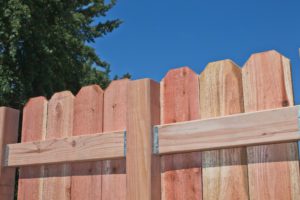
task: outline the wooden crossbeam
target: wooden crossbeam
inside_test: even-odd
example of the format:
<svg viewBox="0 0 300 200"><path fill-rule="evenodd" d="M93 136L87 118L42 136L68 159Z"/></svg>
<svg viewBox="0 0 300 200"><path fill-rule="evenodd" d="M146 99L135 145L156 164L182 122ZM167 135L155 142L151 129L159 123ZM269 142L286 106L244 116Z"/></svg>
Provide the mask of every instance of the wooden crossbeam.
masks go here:
<svg viewBox="0 0 300 200"><path fill-rule="evenodd" d="M264 144L276 143L300 140L300 105L291 107L248 113L238 114L229 116L200 120L154 126L153 149L154 154L168 154L226 148ZM77 162L103 160L122 158L126 157L126 135L125 131L117 131L104 134L102 133L91 135L75 136L58 139L51 139L43 141L9 144L6 145L5 150L3 167L13 167L71 162Z"/></svg>
<svg viewBox="0 0 300 200"><path fill-rule="evenodd" d="M236 147L262 144L277 143L291 141L296 141L300 139L300 129L298 119L300 111L300 106L291 107L248 113L239 114L223 117L215 118L204 120L198 120L180 123L160 125L154 127L154 149L154 153L161 154L167 154L187 152Z"/></svg>
<svg viewBox="0 0 300 200"><path fill-rule="evenodd" d="M5 157L4 166L11 167L34 165L48 164L70 162L90 161L99 160L123 158L125 155L125 131L118 131L104 134L102 133L92 135L76 136L68 137L60 139L51 139L43 141L23 143L10 144L6 145L6 153Z"/></svg>

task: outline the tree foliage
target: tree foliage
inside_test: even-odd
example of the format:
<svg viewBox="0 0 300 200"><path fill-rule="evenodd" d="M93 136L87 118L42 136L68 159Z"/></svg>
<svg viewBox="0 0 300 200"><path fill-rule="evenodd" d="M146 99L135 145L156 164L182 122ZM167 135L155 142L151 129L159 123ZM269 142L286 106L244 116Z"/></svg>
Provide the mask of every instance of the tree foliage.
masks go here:
<svg viewBox="0 0 300 200"><path fill-rule="evenodd" d="M75 93L81 86L93 83L97 83L104 87L109 83L109 65L97 56L94 49L86 44L94 42L95 38L102 37L116 28L122 23L119 19L109 20L103 20L107 12L116 4L115 0L108 2L104 0L2 0L0 3L0 105L6 105L16 107L22 106L28 98L34 96L43 95L49 97L55 92L68 89Z"/></svg>

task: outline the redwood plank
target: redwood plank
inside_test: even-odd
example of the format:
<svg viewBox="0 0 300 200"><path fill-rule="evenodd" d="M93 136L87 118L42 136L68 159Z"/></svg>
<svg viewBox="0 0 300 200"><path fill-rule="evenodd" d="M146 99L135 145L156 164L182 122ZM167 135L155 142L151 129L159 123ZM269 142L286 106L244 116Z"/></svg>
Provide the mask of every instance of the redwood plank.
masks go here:
<svg viewBox="0 0 300 200"><path fill-rule="evenodd" d="M76 96L74 106L74 117L73 132L73 136L76 136L90 134L101 133L103 129L103 92L101 88L97 85L93 85L84 87L80 90ZM87 162L72 164L71 197L72 200L81 200L83 199L88 200L101 199L102 188L101 181L101 160L96 162Z"/></svg>
<svg viewBox="0 0 300 200"><path fill-rule="evenodd" d="M300 193L300 186L298 156L297 147L297 143L286 143L271 145L265 145L250 147L247 148L248 162L249 186L249 190L251 199L299 199ZM244 104L246 112L290 106L294 105L289 60L275 51L269 51L252 55L245 65L242 70L243 76Z"/></svg>
<svg viewBox="0 0 300 200"><path fill-rule="evenodd" d="M160 166L159 157L152 154L152 146L153 142L152 133L152 126L159 124L160 119L159 114L160 107L159 98L159 84L148 79L141 79L143 80L132 81L128 83L127 112L127 153L126 157L127 177L127 191L126 195L128 200L160 200L161 189L160 180Z"/></svg>
<svg viewBox="0 0 300 200"><path fill-rule="evenodd" d="M30 142L41 141L45 139L46 131L47 110L47 106L48 102L44 97L35 97L37 98L32 98L28 101L23 110L22 134L21 141L24 142ZM43 186L42 178L44 169L43 166L32 166L28 167L22 167L19 171L18 200L25 200L29 199L34 200L40 200L42 192L42 184Z"/></svg>
<svg viewBox="0 0 300 200"><path fill-rule="evenodd" d="M16 172L15 168L3 168L3 158L4 154L3 150L5 149L4 147L6 144L15 143L17 142L18 135L19 111L17 110L5 107L0 107L0 194L1 200L13 200L15 192L14 193L15 185L15 172Z"/></svg>
<svg viewBox="0 0 300 200"><path fill-rule="evenodd" d="M213 200L217 199L228 200L249 199L248 190L247 163L246 148L233 148L231 149L225 149L208 151L202 152L203 199L208 200ZM201 119L211 118L239 113L244 111L243 104L242 74L240 68L230 60L221 61L209 63L204 71L200 75L200 111Z"/></svg>
<svg viewBox="0 0 300 200"><path fill-rule="evenodd" d="M46 139L51 139L64 137L71 136L73 129L74 100L73 94L68 91L63 91L65 92L56 93L53 95L48 104L47 123L47 128ZM52 200L56 199L63 200L70 200L71 196L71 166L68 164L60 164L58 165L49 165L45 166L44 174L43 187L43 191L42 200Z"/></svg>
<svg viewBox="0 0 300 200"><path fill-rule="evenodd" d="M161 122L162 124L186 121L197 119L200 117L199 112L200 105L199 104L199 83L197 74L187 67L182 67L182 68L170 70L166 75L161 82ZM161 178L162 188L162 199L167 200L180 200L189 199L198 200L202 199L201 156L201 152L195 152L193 153L185 153L173 155L166 155L161 157L161 168L162 174Z"/></svg>
<svg viewBox="0 0 300 200"><path fill-rule="evenodd" d="M112 81L108 87L105 91L104 96L104 131L118 131L127 129L126 128L127 99L127 92L129 79L123 79L122 80ZM103 161L102 172L103 170L102 181L102 199L109 200L122 200L126 199L126 159L121 159L119 160L109 160ZM114 189L119 192L112 192L112 188Z"/></svg>

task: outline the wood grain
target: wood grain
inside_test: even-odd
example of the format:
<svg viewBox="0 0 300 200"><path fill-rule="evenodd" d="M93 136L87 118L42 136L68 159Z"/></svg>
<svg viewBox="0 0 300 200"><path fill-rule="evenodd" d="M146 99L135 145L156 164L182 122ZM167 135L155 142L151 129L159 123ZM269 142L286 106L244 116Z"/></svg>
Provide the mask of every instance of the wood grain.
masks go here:
<svg viewBox="0 0 300 200"><path fill-rule="evenodd" d="M132 81L128 83L127 112L127 153L126 157L127 177L127 191L126 195L128 200L160 200L161 189L160 182L160 168L159 157L152 154L152 126L159 124L160 120L159 115L160 106L159 101L159 84L148 79L141 79L143 80Z"/></svg>
<svg viewBox="0 0 300 200"><path fill-rule="evenodd" d="M0 107L0 194L1 200L13 200L15 192L14 190L15 188L15 174L16 170L13 168L3 168L2 164L4 152L3 152L5 143L6 144L8 144L17 142L18 135L19 115L19 111L17 110L5 107Z"/></svg>
<svg viewBox="0 0 300 200"><path fill-rule="evenodd" d="M118 132L111 132L103 134L101 133L90 135L75 136L57 139L48 139L44 141L31 142L12 144L6 145L6 159L4 165L8 167L27 166L36 165L65 163L70 162L84 162L83 165L90 166L87 162L89 161L93 161L109 159L118 159L124 157L124 131L120 131ZM78 170L74 171L74 175L84 176L88 172L83 172ZM101 172L95 172L95 176Z"/></svg>
<svg viewBox="0 0 300 200"><path fill-rule="evenodd" d="M92 85L81 88L75 99L74 112L73 136L84 135L88 135L102 132L103 128L103 90L97 85ZM88 162L72 164L71 196L71 200L81 200L83 199L88 200L101 199L101 190L102 186L101 175L101 161L96 162ZM104 145L113 144L108 141L102 141L96 142L96 138L91 138L93 139L82 142L82 149L84 148L85 152L81 152L80 157L78 154L77 158L82 158L88 155L94 154L94 156L99 155L103 155L105 158L106 156L102 154L105 152ZM75 142L76 146L81 146L80 140ZM89 149L89 147L98 147L98 149ZM97 138L103 138L100 133ZM76 155L74 153L69 155Z"/></svg>
<svg viewBox="0 0 300 200"><path fill-rule="evenodd" d="M166 75L161 82L161 123L163 124L194 120L199 118L199 83L197 74L187 67L182 67L182 68L170 70ZM202 199L201 156L200 151L195 153L188 153L173 155L166 155L161 157L162 183L162 199L167 200L177 200L190 199L197 200Z"/></svg>
<svg viewBox="0 0 300 200"><path fill-rule="evenodd" d="M46 133L47 108L47 104L48 104L47 100L43 97L35 97L37 98L32 98L28 101L23 110L22 134L21 141L24 142L28 142L41 141L45 139ZM29 167L23 167L19 169L18 195L18 200L25 200L29 199L34 200L40 200L42 192L42 188L43 184L42 179L44 169L43 166L37 166L35 167L31 166Z"/></svg>
<svg viewBox="0 0 300 200"><path fill-rule="evenodd" d="M129 80L127 79L121 79L123 80L112 81L108 87L105 91L104 96L104 120L103 124L104 128L104 131L109 131L126 130L126 124L127 102L127 92ZM103 170L102 181L102 199L109 200L122 200L126 199L126 162L125 158L120 160L109 160L103 161L102 172ZM117 192L111 192L113 187Z"/></svg>
<svg viewBox="0 0 300 200"><path fill-rule="evenodd" d="M73 131L73 125L74 103L74 98L73 94L68 91L64 91L66 92L55 93L50 100L48 104L47 123L47 128L46 139L50 139L66 137L71 135ZM69 164L62 164L58 165L49 165L45 166L44 175L43 187L43 191L42 200L52 200L56 199L63 200L70 200L71 194L71 177L70 179L71 172L71 168Z"/></svg>
<svg viewBox="0 0 300 200"><path fill-rule="evenodd" d="M208 200L223 199L221 200L249 199L248 189L246 148L235 148L233 149L227 149L208 151L202 152L203 199ZM240 113L244 111L243 104L242 74L240 68L230 60L222 60L224 61L213 62L208 64L205 69L200 75L199 79L200 87L200 113L201 119L203 119ZM225 133L224 138L216 139L218 138L213 138L213 146L219 141L222 145L230 140L233 144L236 140L232 134L228 132L228 128L224 128ZM212 135L216 135L220 136L222 133L212 132ZM248 134L245 138L249 137ZM241 132L236 134L241 134Z"/></svg>
<svg viewBox="0 0 300 200"><path fill-rule="evenodd" d="M158 133L159 155L166 154L187 152L236 147L263 144L277 143L287 141L297 141L300 137L300 131L298 125L298 112L299 106L291 107L250 113L231 115L233 116L220 117L202 120L197 120L186 122L156 126ZM236 166L240 162L239 159L233 159ZM214 162L209 162L211 166ZM223 166L218 163L214 165L218 165Z"/></svg>
<svg viewBox="0 0 300 200"><path fill-rule="evenodd" d="M249 186L249 190L251 199L299 199L300 193L300 186L297 144L295 142L272 145L266 145L250 147L247 148L248 162ZM242 70L243 76L244 104L246 112L283 107L289 106L293 106L293 94L291 80L290 67L288 59L284 57L275 51L269 51L252 55L245 65Z"/></svg>

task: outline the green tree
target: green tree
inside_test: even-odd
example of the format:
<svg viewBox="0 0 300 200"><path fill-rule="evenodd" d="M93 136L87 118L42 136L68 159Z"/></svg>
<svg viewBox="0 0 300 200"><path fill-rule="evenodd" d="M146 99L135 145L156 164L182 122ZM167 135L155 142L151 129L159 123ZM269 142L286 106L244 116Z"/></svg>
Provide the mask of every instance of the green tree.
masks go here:
<svg viewBox="0 0 300 200"><path fill-rule="evenodd" d="M108 2L104 0L2 0L0 3L0 105L4 105L16 107L21 107L30 97L42 95L49 97L56 91L66 90L70 90L75 93L84 85L94 83L100 84L102 87L106 87L110 82L109 75L110 71L108 63L102 61L88 44L94 42L95 38L102 37L116 28L122 23L119 19L109 20L105 20L106 13L116 4L115 0Z"/></svg>

